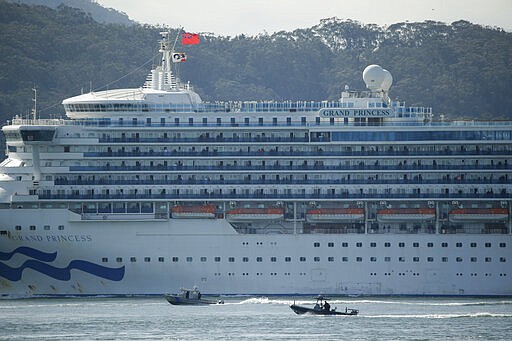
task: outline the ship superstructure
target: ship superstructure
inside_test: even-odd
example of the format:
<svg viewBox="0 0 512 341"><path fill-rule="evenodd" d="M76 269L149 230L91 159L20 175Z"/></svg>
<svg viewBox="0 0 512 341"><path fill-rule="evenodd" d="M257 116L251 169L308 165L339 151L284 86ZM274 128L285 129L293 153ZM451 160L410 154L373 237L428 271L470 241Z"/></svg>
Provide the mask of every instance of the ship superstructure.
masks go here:
<svg viewBox="0 0 512 341"><path fill-rule="evenodd" d="M172 73L172 52L167 33L160 44L162 63L153 69L142 88L93 92L63 100L67 119L14 119L2 128L7 143L7 159L0 164L0 293L9 296L45 295L160 294L179 287L197 285L206 293L243 294L271 294L474 295L512 295L511 222L512 188L512 122L450 121L436 120L430 107L407 107L404 103L390 100L391 73L376 65L367 66L362 76L369 90L352 92L346 87L338 101L293 101L203 102L190 85L181 83Z"/></svg>

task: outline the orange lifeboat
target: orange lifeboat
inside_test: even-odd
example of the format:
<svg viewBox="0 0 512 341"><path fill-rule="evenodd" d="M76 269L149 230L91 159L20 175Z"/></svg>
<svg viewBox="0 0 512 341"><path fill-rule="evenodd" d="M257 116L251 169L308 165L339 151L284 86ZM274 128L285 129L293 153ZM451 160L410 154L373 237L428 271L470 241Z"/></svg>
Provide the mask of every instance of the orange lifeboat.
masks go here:
<svg viewBox="0 0 512 341"><path fill-rule="evenodd" d="M508 219L508 208L470 208L464 209L454 209L449 212L449 220L453 222L474 221L504 221Z"/></svg>
<svg viewBox="0 0 512 341"><path fill-rule="evenodd" d="M435 219L436 213L435 208L399 208L395 209L383 209L377 211L377 220L381 222L389 222L412 221L420 221L431 220Z"/></svg>
<svg viewBox="0 0 512 341"><path fill-rule="evenodd" d="M171 214L173 218L182 219L208 219L215 218L215 213L216 209L215 205L178 205L171 208Z"/></svg>
<svg viewBox="0 0 512 341"><path fill-rule="evenodd" d="M307 222L333 222L344 221L348 222L353 221L364 219L364 209L360 208L315 208L317 209L312 209L307 212L306 216Z"/></svg>
<svg viewBox="0 0 512 341"><path fill-rule="evenodd" d="M266 220L278 220L284 218L284 208L237 208L226 211L226 219L230 221L237 222L265 221Z"/></svg>

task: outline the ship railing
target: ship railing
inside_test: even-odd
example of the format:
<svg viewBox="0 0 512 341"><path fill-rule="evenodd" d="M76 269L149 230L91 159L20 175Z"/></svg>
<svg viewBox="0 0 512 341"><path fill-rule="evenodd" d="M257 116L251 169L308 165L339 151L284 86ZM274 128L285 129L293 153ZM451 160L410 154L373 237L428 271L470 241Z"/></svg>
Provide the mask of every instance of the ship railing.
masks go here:
<svg viewBox="0 0 512 341"><path fill-rule="evenodd" d="M334 165L298 165L294 166L278 165L258 165L244 166L240 165L206 166L187 166L176 164L166 166L160 163L152 166L132 165L134 166L116 166L112 165L98 166L69 166L70 172L83 171L89 172L96 171L121 171L125 172L142 171L171 171L175 170L186 171L224 171L228 170L235 171L270 171L274 170L285 171L362 171L370 170L375 171L400 171L404 170L415 171L445 170L450 171L456 171L461 170L465 171L476 170L508 170L512 169L512 164L492 165L481 165L477 166L471 165L439 165L435 166L429 165L414 166L410 165L364 165L356 166Z"/></svg>
<svg viewBox="0 0 512 341"><path fill-rule="evenodd" d="M403 179L387 180L373 179L375 178L356 180L337 179L321 180L291 180L283 177L277 180L268 179L262 180L223 180L201 179L190 180L192 179L174 180L104 180L100 179L90 180L77 180L55 179L54 184L58 186L73 185L333 185L337 184L350 185L362 185L366 184L381 185L398 185L402 184L419 185L431 184L448 185L465 185L469 184L482 185L495 185L511 183L503 178L499 179L465 180L430 179L426 180L414 179Z"/></svg>
<svg viewBox="0 0 512 341"><path fill-rule="evenodd" d="M230 152L226 151L208 151L204 150L194 151L178 151L175 149L168 151L133 152L129 151L83 152L84 157L121 157L125 158L136 157L225 157L233 156L240 157L249 157L253 156L260 157L266 156L270 157L274 156L293 157L330 157L328 156L340 157L353 156L351 157L374 156L382 157L391 156L407 156L411 157L420 156L430 156L449 155L455 158L461 156L478 156L482 155L505 156L509 156L512 152L508 150L481 150L477 151L473 150L447 150L425 151L390 151L386 149L380 150L342 152L332 151L319 151L315 152L295 151L274 151L264 150L249 152L243 150ZM246 138L244 142L256 142ZM198 142L205 141L200 138Z"/></svg>
<svg viewBox="0 0 512 341"><path fill-rule="evenodd" d="M281 193L273 194L259 193L218 193L214 192L189 194L181 193L149 194L61 194L52 194L42 193L38 195L40 200L77 200L81 201L102 200L164 200L191 200L195 201L214 200L235 200L243 199L247 201L270 200L291 200L295 199L312 200L341 200L345 199L356 200L406 200L417 199L428 200L443 199L454 200L475 199L474 193L419 193L401 194L379 193L347 193L335 194L297 193L287 194ZM489 200L496 199L512 199L511 193L493 193L487 192L479 195L478 199L484 198Z"/></svg>

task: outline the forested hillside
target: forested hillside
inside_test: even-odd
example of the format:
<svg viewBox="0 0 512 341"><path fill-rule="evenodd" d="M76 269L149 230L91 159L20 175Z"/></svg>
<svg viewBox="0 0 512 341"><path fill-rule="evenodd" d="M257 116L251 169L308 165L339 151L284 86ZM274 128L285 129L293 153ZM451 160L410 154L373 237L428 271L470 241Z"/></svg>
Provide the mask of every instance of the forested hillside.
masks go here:
<svg viewBox="0 0 512 341"><path fill-rule="evenodd" d="M188 61L179 66L182 80L190 81L205 100L272 99L305 99L310 100L337 99L344 86L363 89L361 74L366 65L376 63L390 71L395 79L390 96L404 100L411 105L432 106L435 113L443 113L452 118L485 118L512 119L512 34L497 28L484 27L460 20L449 25L437 22L399 23L386 28L333 18L323 20L314 27L269 35L225 37L202 35L200 45L176 47L188 55ZM26 115L32 107L32 87L38 88L38 104L41 116L61 115L63 111L60 103L62 99L94 89L141 86L152 65L159 62L157 43L162 28L144 25L120 25L99 23L80 10L62 6L56 9L40 6L30 6L10 3L0 0L0 119L3 123L16 114Z"/></svg>

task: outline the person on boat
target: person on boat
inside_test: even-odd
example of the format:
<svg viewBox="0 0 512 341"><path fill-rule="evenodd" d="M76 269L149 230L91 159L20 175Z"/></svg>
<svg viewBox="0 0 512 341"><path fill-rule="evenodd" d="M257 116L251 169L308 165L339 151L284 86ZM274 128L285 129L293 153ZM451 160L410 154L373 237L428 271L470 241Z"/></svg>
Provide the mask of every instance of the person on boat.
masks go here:
<svg viewBox="0 0 512 341"><path fill-rule="evenodd" d="M318 301L317 301L314 307L314 310L321 310L321 306L319 305Z"/></svg>
<svg viewBox="0 0 512 341"><path fill-rule="evenodd" d="M323 306L326 311L330 311L330 304L326 301L324 301L324 305Z"/></svg>

